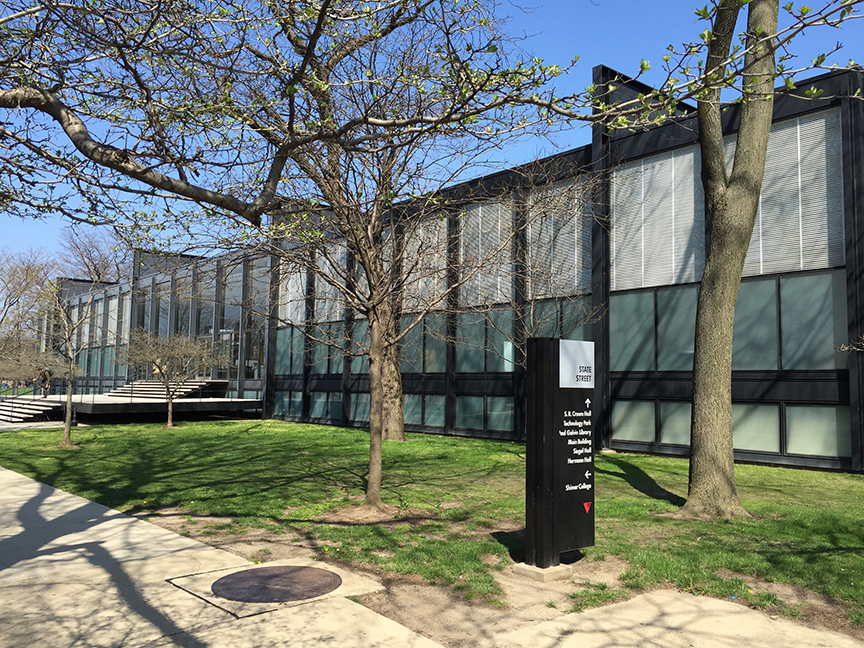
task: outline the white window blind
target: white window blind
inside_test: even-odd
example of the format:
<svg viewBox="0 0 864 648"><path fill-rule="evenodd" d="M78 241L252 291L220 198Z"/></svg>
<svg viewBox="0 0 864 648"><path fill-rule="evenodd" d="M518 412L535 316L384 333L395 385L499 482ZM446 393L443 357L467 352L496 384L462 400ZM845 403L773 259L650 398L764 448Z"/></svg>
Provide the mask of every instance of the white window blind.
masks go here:
<svg viewBox="0 0 864 648"><path fill-rule="evenodd" d="M512 210L509 204L493 203L471 204L460 217L460 272L463 283L460 292L460 306L469 306L491 304L510 301L512 293Z"/></svg>
<svg viewBox="0 0 864 648"><path fill-rule="evenodd" d="M530 281L528 282L529 298L534 299L590 293L591 271L591 220L590 203L584 199L585 183L580 181L564 181L533 190L529 199L527 264Z"/></svg>
<svg viewBox="0 0 864 648"><path fill-rule="evenodd" d="M841 129L839 110L831 109L776 123L770 134L760 205L743 272L744 276L842 266L845 260L843 209ZM703 273L705 248L704 199L700 177L701 160L697 145L623 164L613 173L611 241L612 253L611 282L613 291L698 281ZM726 163L730 173L735 151L735 134L724 139Z"/></svg>
<svg viewBox="0 0 864 648"><path fill-rule="evenodd" d="M285 262L281 268L281 278L279 296L278 314L280 326L290 324L294 325L301 324L305 321L306 309L306 270Z"/></svg>
<svg viewBox="0 0 864 648"><path fill-rule="evenodd" d="M347 277L347 251L342 241L327 242L317 249L317 264L320 272L315 278L315 309L314 314L316 322L329 322L341 320L343 316L344 298L338 285L345 285Z"/></svg>
<svg viewBox="0 0 864 648"><path fill-rule="evenodd" d="M413 312L421 309L442 307L446 286L447 260L447 219L434 216L418 222L407 223L403 228L404 252L402 261L404 281L403 288L403 307L406 312Z"/></svg>
<svg viewBox="0 0 864 648"><path fill-rule="evenodd" d="M619 290L698 281L704 266L704 201L698 173L701 164L698 147L688 148L625 164L614 172L612 188L612 290Z"/></svg>
<svg viewBox="0 0 864 648"><path fill-rule="evenodd" d="M766 161L766 167L756 224L745 263L744 276L842 266L845 262L842 171L842 144L840 114L836 108L778 123L772 129Z"/></svg>

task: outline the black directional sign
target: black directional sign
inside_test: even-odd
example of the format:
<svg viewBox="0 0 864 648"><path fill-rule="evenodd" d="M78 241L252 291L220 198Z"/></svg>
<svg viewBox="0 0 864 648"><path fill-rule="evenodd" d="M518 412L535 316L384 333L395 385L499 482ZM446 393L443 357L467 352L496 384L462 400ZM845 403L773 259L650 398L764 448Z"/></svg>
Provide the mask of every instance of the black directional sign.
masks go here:
<svg viewBox="0 0 864 648"><path fill-rule="evenodd" d="M592 401L594 382L594 348L592 342L536 338L528 339L526 384L527 400L526 459L526 563L544 568L559 564L562 552L594 545L594 446L592 422Z"/></svg>

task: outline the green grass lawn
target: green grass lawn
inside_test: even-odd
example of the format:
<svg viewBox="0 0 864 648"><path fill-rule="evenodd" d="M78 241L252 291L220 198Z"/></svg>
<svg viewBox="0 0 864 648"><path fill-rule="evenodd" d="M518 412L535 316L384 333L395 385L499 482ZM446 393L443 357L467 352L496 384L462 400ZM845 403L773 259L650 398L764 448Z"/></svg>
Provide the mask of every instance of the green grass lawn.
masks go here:
<svg viewBox="0 0 864 648"><path fill-rule="evenodd" d="M74 451L57 448L59 430L25 430L0 434L0 465L125 512L175 506L193 513L231 517L239 531L251 525L316 539L319 553L353 564L372 564L392 573L421 575L430 582L451 586L469 596L493 601L500 592L491 572L523 557L525 544L518 531L524 527L524 446L516 444L428 435L410 435L409 443L384 443L384 500L403 509L393 523L368 525L327 525L315 519L334 508L355 505L363 495L369 437L365 431L267 421L183 423L170 431L157 424L99 426L77 429L72 439L83 447ZM712 522L685 522L656 515L678 509L686 493L687 461L682 459L613 453L597 457L597 546L585 551L587 561L615 555L630 562L623 579L628 588L641 589L670 583L684 590L724 597L733 596L792 615L799 613L765 592L749 590L742 579L728 576L729 571L770 581L799 585L848 603L849 620L864 624L864 476L752 466L737 466L738 489L752 519ZM621 592L585 589L575 598L574 609L621 597Z"/></svg>
<svg viewBox="0 0 864 648"><path fill-rule="evenodd" d="M30 395L34 394L33 393L33 387L19 387L17 394L16 394L14 389L10 388L6 388L0 389L0 396L7 397Z"/></svg>

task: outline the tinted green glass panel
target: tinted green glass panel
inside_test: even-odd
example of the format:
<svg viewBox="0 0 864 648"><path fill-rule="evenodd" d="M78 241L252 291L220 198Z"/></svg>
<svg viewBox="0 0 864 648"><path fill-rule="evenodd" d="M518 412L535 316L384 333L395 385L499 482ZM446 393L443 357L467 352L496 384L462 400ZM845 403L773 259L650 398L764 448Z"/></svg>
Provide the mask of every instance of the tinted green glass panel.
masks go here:
<svg viewBox="0 0 864 648"><path fill-rule="evenodd" d="M781 278L781 309L782 361L784 370L820 370L846 367L846 354L834 348L848 342L846 314L845 271L841 270L827 273L785 276Z"/></svg>
<svg viewBox="0 0 864 648"><path fill-rule="evenodd" d="M527 305L528 315L530 322L528 337L559 337L558 304L554 301L550 300Z"/></svg>
<svg viewBox="0 0 864 648"><path fill-rule="evenodd" d="M422 412L423 396L418 394L404 394L403 398L404 410L404 420L405 424L416 425L422 425L423 419Z"/></svg>
<svg viewBox="0 0 864 648"><path fill-rule="evenodd" d="M780 448L779 437L779 406L742 403L733 403L732 408L733 445L736 450L748 450L779 453Z"/></svg>
<svg viewBox="0 0 864 648"><path fill-rule="evenodd" d="M296 392L291 392L290 411L291 416L300 417L302 416L302 392L294 391Z"/></svg>
<svg viewBox="0 0 864 648"><path fill-rule="evenodd" d="M370 400L370 394L366 393L353 393L351 396L351 420L355 422L369 422Z"/></svg>
<svg viewBox="0 0 864 648"><path fill-rule="evenodd" d="M617 440L651 442L655 441L655 409L653 401L618 400L613 402L612 409L612 439Z"/></svg>
<svg viewBox="0 0 864 648"><path fill-rule="evenodd" d="M311 392L311 399L310 416L313 418L327 418L327 392Z"/></svg>
<svg viewBox="0 0 864 648"><path fill-rule="evenodd" d="M328 373L328 364L329 350L327 345L319 339L327 333L318 327L314 327L312 334L313 338L312 345L312 364L311 373L324 374Z"/></svg>
<svg viewBox="0 0 864 648"><path fill-rule="evenodd" d="M661 402L660 442L666 444L689 445L690 441L691 405L689 402L668 402Z"/></svg>
<svg viewBox="0 0 864 648"><path fill-rule="evenodd" d="M457 396L456 411L456 427L471 429L483 429L484 417L484 396Z"/></svg>
<svg viewBox="0 0 864 648"><path fill-rule="evenodd" d="M423 326L421 322L408 331L402 339L400 350L400 370L404 373L422 373L423 342ZM414 322L414 317L408 316L402 319L402 330Z"/></svg>
<svg viewBox="0 0 864 648"><path fill-rule="evenodd" d="M654 369L654 307L652 290L645 292L611 295L609 304L610 365L611 371L646 371Z"/></svg>
<svg viewBox="0 0 864 648"><path fill-rule="evenodd" d="M514 418L514 401L512 397L501 397L489 396L487 399L487 429L499 431L512 431Z"/></svg>
<svg viewBox="0 0 864 648"><path fill-rule="evenodd" d="M446 371L446 321L444 316L440 315L427 316L424 322L424 370L429 373L442 373Z"/></svg>
<svg viewBox="0 0 864 648"><path fill-rule="evenodd" d="M291 374L291 346L292 328L283 328L276 331L276 351L274 369L276 374Z"/></svg>
<svg viewBox="0 0 864 648"><path fill-rule="evenodd" d="M658 371L692 371L698 286L679 286L657 290L658 328Z"/></svg>
<svg viewBox="0 0 864 648"><path fill-rule="evenodd" d="M115 348L112 346L104 349L104 367L103 374L107 377L113 376L115 371Z"/></svg>
<svg viewBox="0 0 864 648"><path fill-rule="evenodd" d="M328 417L333 421L341 421L343 409L342 406L342 394L338 392L330 392L328 398Z"/></svg>
<svg viewBox="0 0 864 648"><path fill-rule="evenodd" d="M274 396L274 416L278 417L282 417L288 414L290 403L290 392L276 392Z"/></svg>
<svg viewBox="0 0 864 648"><path fill-rule="evenodd" d="M833 457L851 457L851 433L849 408L844 406L806 406L790 405L786 407L787 419L787 453Z"/></svg>
<svg viewBox="0 0 864 648"><path fill-rule="evenodd" d="M291 339L291 373L296 375L304 373L303 372L305 335L300 328L293 328Z"/></svg>
<svg viewBox="0 0 864 648"><path fill-rule="evenodd" d="M369 336L368 323L365 319L355 321L353 325L354 353L358 353L362 354L369 348ZM368 374L369 368L368 356L364 355L355 355L351 360L351 372L359 374Z"/></svg>
<svg viewBox="0 0 864 648"><path fill-rule="evenodd" d="M484 372L485 321L482 315L476 314L459 314L457 318L456 363L456 372Z"/></svg>
<svg viewBox="0 0 864 648"><path fill-rule="evenodd" d="M335 322L329 325L328 330L328 338L330 345L328 352L330 356L329 361L329 373L336 374L342 374L344 365L344 352L343 348L345 343L344 328L343 323Z"/></svg>
<svg viewBox="0 0 864 648"><path fill-rule="evenodd" d="M776 285L775 278L741 282L738 294L734 323L733 351L732 370L768 370L777 369L779 337L778 326Z"/></svg>
<svg viewBox="0 0 864 648"><path fill-rule="evenodd" d="M443 427L445 423L445 407L446 401L444 395L425 395L425 425L439 427Z"/></svg>
<svg viewBox="0 0 864 648"><path fill-rule="evenodd" d="M591 339L591 327L590 323L592 310L591 300L590 296L576 299L565 299L561 302L562 320L562 330L564 339L588 341Z"/></svg>
<svg viewBox="0 0 864 648"><path fill-rule="evenodd" d="M490 313L487 326L486 370L492 372L512 372L514 367L514 346L512 342L513 318L513 311L494 311Z"/></svg>

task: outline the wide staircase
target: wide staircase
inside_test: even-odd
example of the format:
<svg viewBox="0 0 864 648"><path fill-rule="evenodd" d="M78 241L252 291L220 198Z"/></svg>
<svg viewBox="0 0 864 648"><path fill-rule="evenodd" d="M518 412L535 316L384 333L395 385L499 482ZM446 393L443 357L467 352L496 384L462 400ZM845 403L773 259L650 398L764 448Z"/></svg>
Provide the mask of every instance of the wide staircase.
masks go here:
<svg viewBox="0 0 864 648"><path fill-rule="evenodd" d="M188 398L224 398L227 392L228 380L189 380L173 389L175 399ZM166 389L163 384L155 380L139 380L124 385L107 393L106 396L122 398L151 399L165 400Z"/></svg>
<svg viewBox="0 0 864 648"><path fill-rule="evenodd" d="M0 422L13 423L23 423L44 420L49 420L57 416L51 416L61 411L62 405L56 401L50 400L45 400L31 396L20 396L0 401Z"/></svg>

